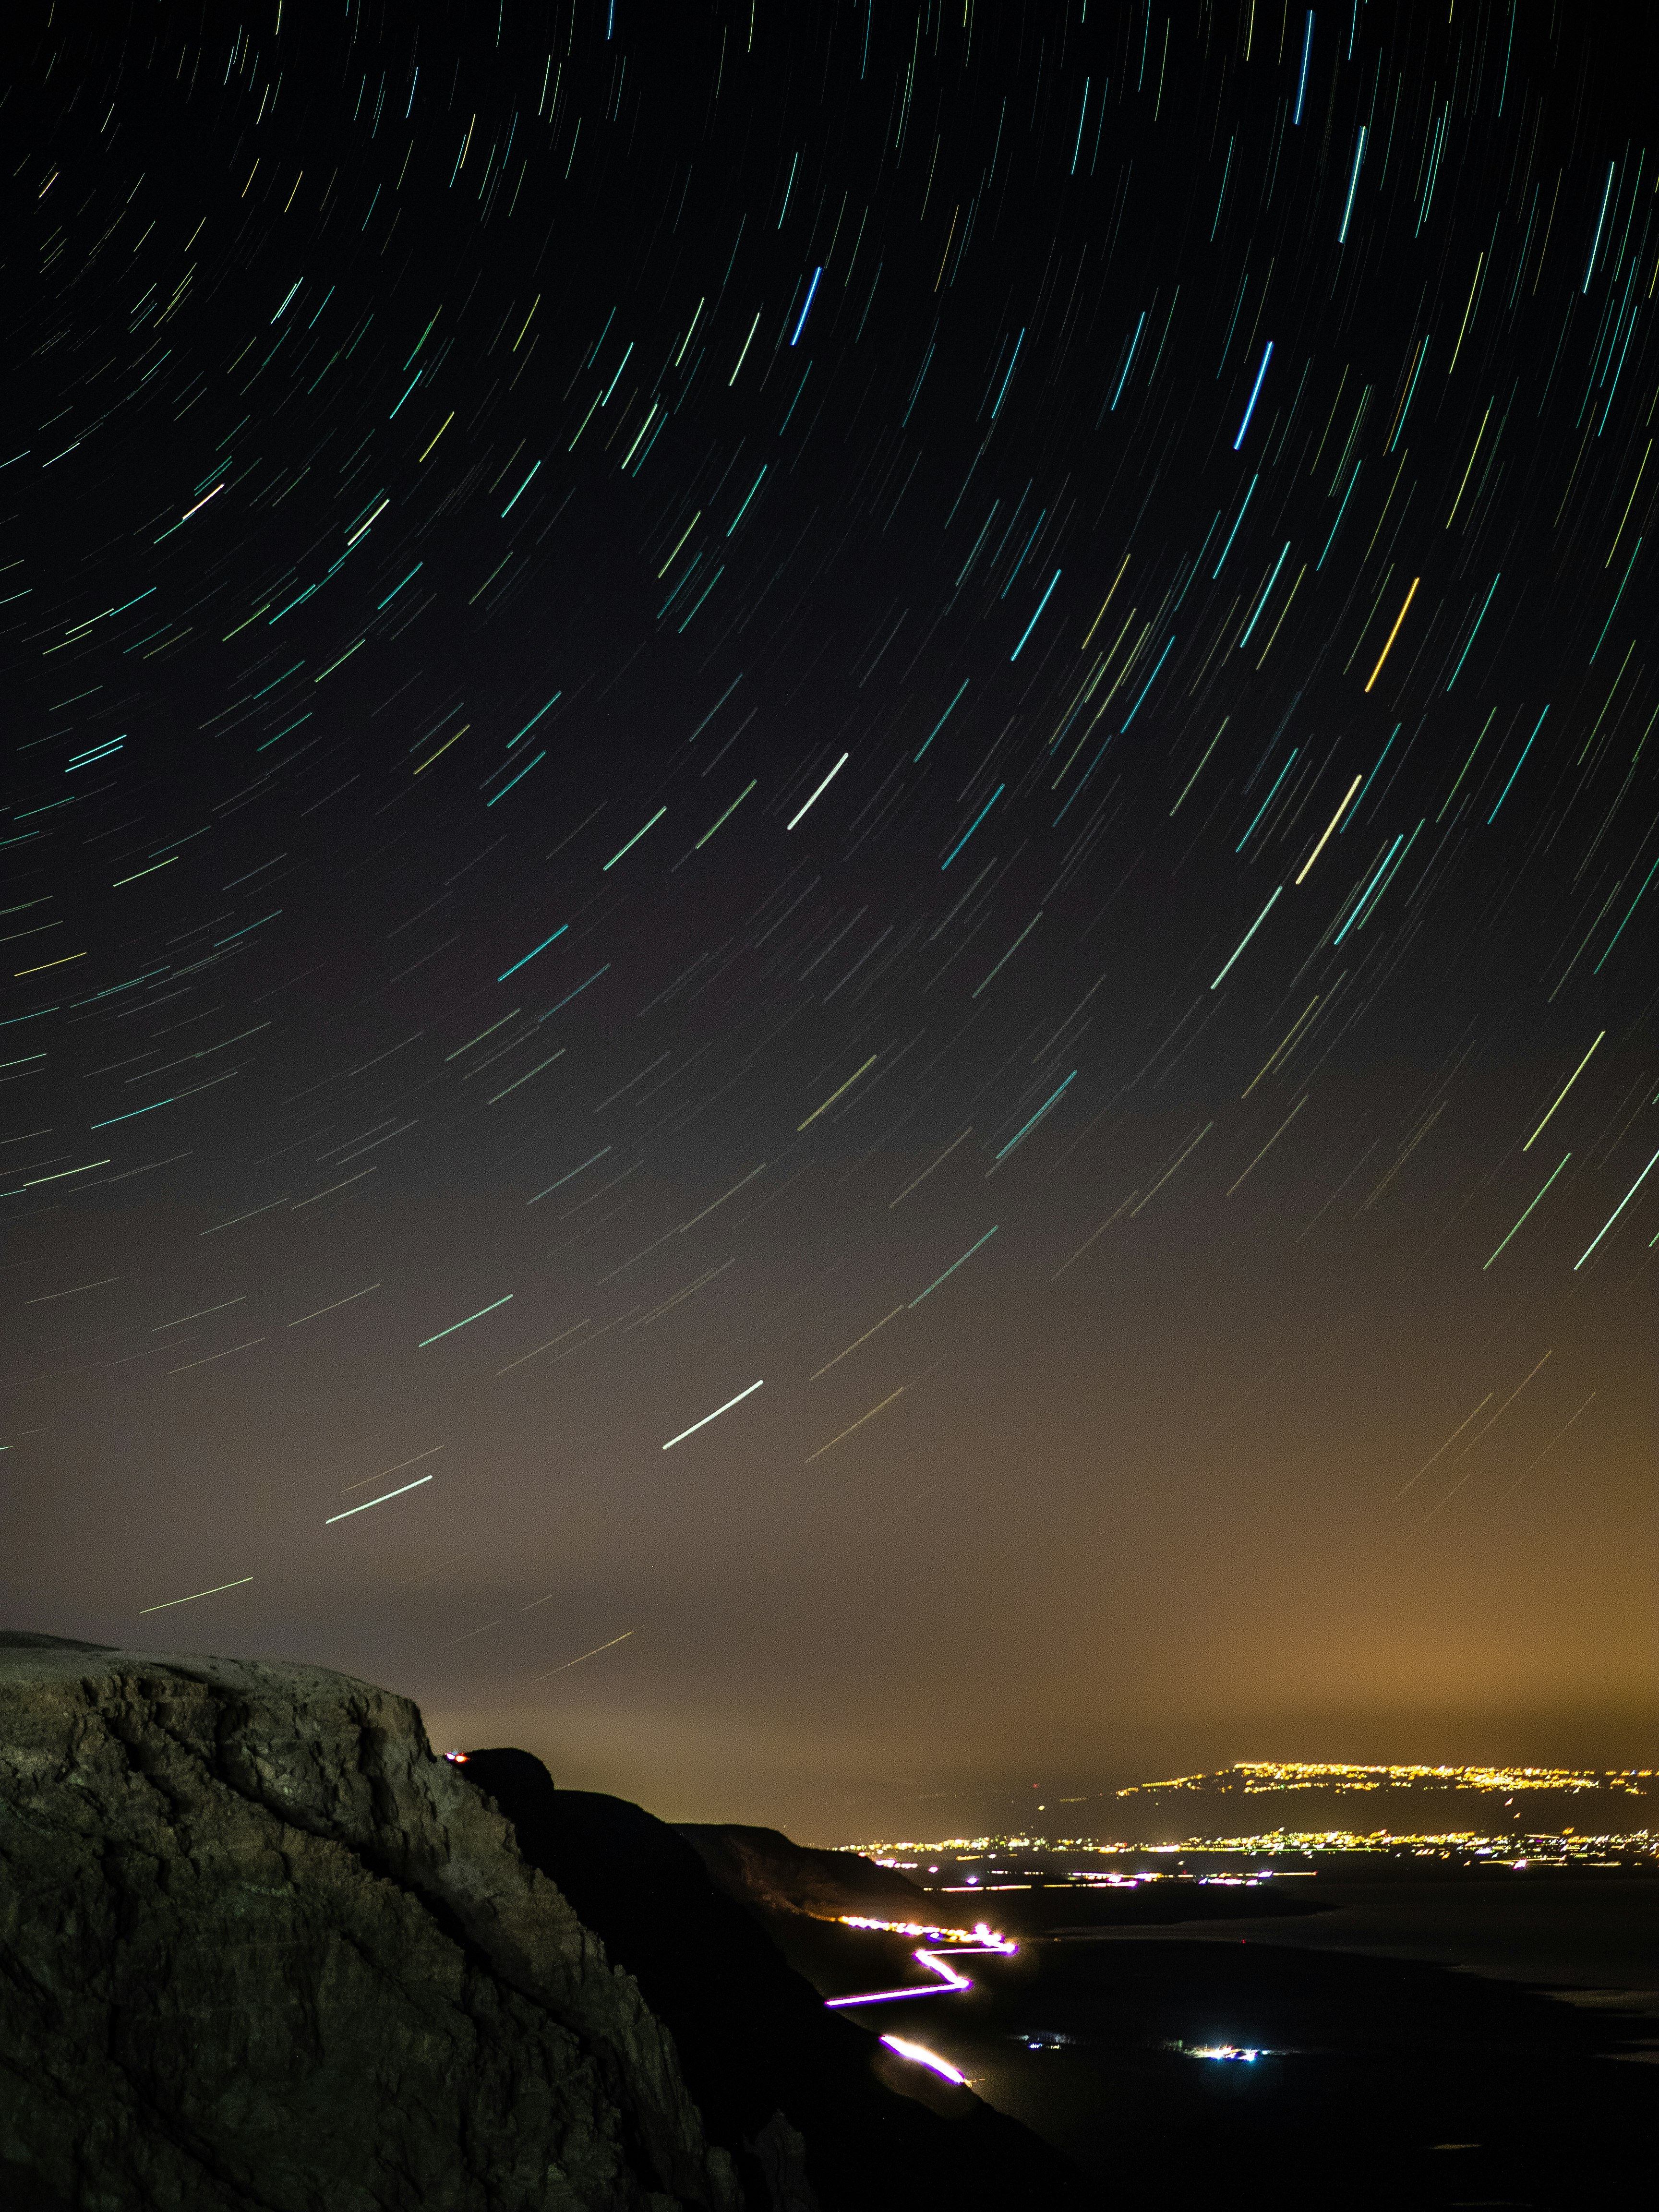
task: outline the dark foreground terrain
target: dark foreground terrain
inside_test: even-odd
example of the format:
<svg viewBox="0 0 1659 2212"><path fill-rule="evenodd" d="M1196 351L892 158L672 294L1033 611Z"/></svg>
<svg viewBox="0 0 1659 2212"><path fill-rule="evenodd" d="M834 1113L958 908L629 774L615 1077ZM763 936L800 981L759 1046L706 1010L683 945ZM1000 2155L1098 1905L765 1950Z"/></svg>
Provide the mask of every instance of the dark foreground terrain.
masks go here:
<svg viewBox="0 0 1659 2212"><path fill-rule="evenodd" d="M1107 2207L1609 2206L1650 2191L1658 2084L1649 2017L1403 1960L1297 1946L1322 1917L1311 1893L1164 1885L1106 1896L1065 1887L947 1901L853 1855L803 1850L764 1829L675 1829L622 1800L557 1789L538 1759L508 1748L437 1759L409 1702L324 1668L129 1651L0 1633L0 2212L1107 2212ZM824 1998L927 1984L915 1938L849 1927L836 1915L971 1924L981 1911L1018 1936L1012 1956L957 1954L971 1989L840 2010ZM971 2086L955 2086L882 2045L894 2033L953 2061Z"/></svg>
<svg viewBox="0 0 1659 2212"><path fill-rule="evenodd" d="M1089 2188L1063 2155L971 2094L891 2060L872 2033L828 2010L745 1908L715 1887L690 1843L633 1805L556 1790L540 1763L520 1753L481 1753L471 1765L436 1759L410 1702L324 1668L119 1650L0 1634L0 2206L11 2212L868 2212L1086 2203Z"/></svg>

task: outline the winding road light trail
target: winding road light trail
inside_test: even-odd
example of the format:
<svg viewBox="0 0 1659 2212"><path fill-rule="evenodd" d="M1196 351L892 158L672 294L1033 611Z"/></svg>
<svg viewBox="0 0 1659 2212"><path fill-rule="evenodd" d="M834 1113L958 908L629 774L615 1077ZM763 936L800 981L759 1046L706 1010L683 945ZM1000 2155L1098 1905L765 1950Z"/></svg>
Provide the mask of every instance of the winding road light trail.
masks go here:
<svg viewBox="0 0 1659 2212"><path fill-rule="evenodd" d="M951 2063L919 2045L892 2034L881 2036L881 2042L901 2057L913 2063L924 2066L953 2084L967 2087L967 2077Z"/></svg>
<svg viewBox="0 0 1659 2212"><path fill-rule="evenodd" d="M846 2008L880 2002L965 1991L973 1986L970 1978L959 1974L941 1954L924 1948L919 1948L913 1955L921 1966L939 1978L939 1986L911 1985L825 2000L827 2008ZM1011 1955L1018 1948L1012 1942L991 1936L988 1929L978 1930L988 1937L988 1942L957 1947L957 1955Z"/></svg>

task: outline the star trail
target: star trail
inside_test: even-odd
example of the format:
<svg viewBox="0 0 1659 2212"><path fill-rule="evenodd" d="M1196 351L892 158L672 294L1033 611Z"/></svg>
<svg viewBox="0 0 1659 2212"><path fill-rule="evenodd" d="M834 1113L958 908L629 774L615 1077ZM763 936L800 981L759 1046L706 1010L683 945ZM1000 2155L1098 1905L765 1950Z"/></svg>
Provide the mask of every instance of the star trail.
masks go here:
<svg viewBox="0 0 1659 2212"><path fill-rule="evenodd" d="M1461 0L1440 9L844 0L305 7L83 18L32 3L12 46L0 568L6 712L0 1526L15 1621L113 1643L153 1612L202 1648L301 1655L409 1689L457 1739L528 1742L566 1774L712 1812L869 1831L918 1795L1255 1750L1281 1724L1318 1757L1585 1755L1560 1717L1636 1710L1658 1176L1659 653L1654 645L1659 167L1602 30L1549 0ZM1406 1480L1477 1398L1492 1419Z"/></svg>

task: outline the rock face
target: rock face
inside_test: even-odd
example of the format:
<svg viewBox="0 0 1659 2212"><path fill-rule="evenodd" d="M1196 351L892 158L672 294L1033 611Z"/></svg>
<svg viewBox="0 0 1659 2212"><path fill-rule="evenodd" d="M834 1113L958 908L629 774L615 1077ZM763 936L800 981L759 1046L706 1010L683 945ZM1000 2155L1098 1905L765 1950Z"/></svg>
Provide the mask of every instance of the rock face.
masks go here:
<svg viewBox="0 0 1659 2212"><path fill-rule="evenodd" d="M708 2144L670 2035L552 1882L520 1854L509 1824L458 1770L434 1758L412 1703L324 1668L137 1652L0 1634L0 2183L83 2212L668 2212L671 2206L737 2212L745 2196L728 2154Z"/></svg>

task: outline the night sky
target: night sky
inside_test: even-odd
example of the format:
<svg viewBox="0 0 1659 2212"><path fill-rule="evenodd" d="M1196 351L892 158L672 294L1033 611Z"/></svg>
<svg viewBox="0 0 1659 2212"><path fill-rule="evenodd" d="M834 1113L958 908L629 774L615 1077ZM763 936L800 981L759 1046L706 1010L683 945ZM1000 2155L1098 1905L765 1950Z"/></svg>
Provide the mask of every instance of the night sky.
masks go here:
<svg viewBox="0 0 1659 2212"><path fill-rule="evenodd" d="M112 1643L314 1659L416 1695L444 1745L511 1741L669 1816L775 1820L813 1839L957 1832L995 1815L1078 1833L1108 1784L1245 1757L1620 1759L1647 1743L1656 1111L1659 162L1626 107L1638 61L1561 4L1129 6L501 0L93 12L32 3L9 65L0 580L6 691L0 1588L11 1625Z"/></svg>

